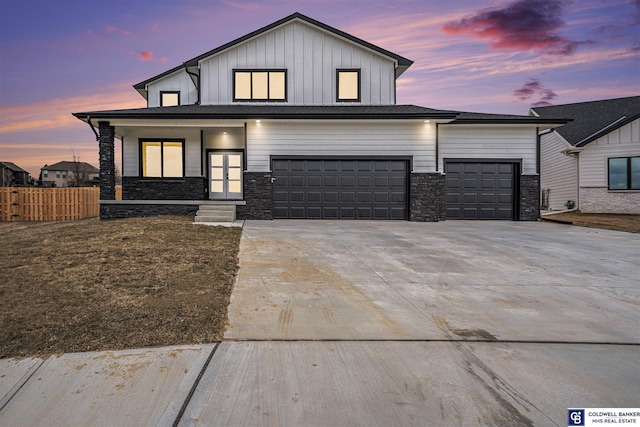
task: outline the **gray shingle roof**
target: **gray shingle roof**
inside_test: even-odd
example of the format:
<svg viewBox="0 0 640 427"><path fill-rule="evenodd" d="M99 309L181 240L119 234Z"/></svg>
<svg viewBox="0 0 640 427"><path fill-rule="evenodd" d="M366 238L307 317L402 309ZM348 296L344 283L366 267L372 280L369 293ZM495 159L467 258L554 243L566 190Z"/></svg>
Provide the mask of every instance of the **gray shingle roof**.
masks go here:
<svg viewBox="0 0 640 427"><path fill-rule="evenodd" d="M357 105L317 106L283 105L251 105L233 104L231 105L186 105L166 107L159 107L74 113L75 117L87 121L89 117L96 120L101 119L122 119L126 118L149 119L305 119L352 119L378 120L409 119L440 119L449 120L456 119L453 123L459 124L476 123L492 123L515 124L519 123L534 124L551 124L566 123L564 119L550 119L526 116L473 113L435 109L411 105L386 105L364 106Z"/></svg>
<svg viewBox="0 0 640 427"><path fill-rule="evenodd" d="M366 106L353 105L343 106L262 105L251 105L233 104L231 105L185 105L166 107L157 107L133 109L74 113L77 118L85 119L89 116L93 119L108 118L187 119L330 119L434 119L438 118L449 119L455 118L457 113L449 111L432 109L413 105L388 105Z"/></svg>
<svg viewBox="0 0 640 427"><path fill-rule="evenodd" d="M58 171L74 171L77 169L87 173L99 173L99 169L88 163L84 162L61 161L51 165L46 165L41 169L45 170Z"/></svg>
<svg viewBox="0 0 640 427"><path fill-rule="evenodd" d="M11 170L14 172L28 173L29 172L21 168L14 163L10 162L0 162L0 165L2 165Z"/></svg>
<svg viewBox="0 0 640 427"><path fill-rule="evenodd" d="M555 130L570 144L577 147L582 147L604 135L640 117L640 96L627 97L586 102L533 108L531 110L543 118L569 117L574 120L569 123Z"/></svg>

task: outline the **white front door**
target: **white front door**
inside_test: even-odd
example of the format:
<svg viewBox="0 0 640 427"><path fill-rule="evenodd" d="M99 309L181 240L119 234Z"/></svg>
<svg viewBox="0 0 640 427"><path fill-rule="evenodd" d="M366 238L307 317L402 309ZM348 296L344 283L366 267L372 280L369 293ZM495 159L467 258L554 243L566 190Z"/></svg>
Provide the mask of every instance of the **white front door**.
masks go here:
<svg viewBox="0 0 640 427"><path fill-rule="evenodd" d="M234 152L209 152L208 158L209 176L209 199L223 199L242 200L242 178L243 162L242 153Z"/></svg>

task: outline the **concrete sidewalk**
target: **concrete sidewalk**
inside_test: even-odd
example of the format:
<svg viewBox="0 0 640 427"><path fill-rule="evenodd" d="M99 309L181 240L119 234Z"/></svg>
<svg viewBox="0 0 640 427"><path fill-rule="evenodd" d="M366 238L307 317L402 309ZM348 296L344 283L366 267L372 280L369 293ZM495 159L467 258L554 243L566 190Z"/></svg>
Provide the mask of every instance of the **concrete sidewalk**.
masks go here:
<svg viewBox="0 0 640 427"><path fill-rule="evenodd" d="M242 233L239 271L229 311L230 326L221 344L64 355L46 359L0 360L0 425L316 425L320 426L383 425L567 425L567 407L640 407L640 268L640 235L543 223L457 222L422 224L404 222L248 221Z"/></svg>

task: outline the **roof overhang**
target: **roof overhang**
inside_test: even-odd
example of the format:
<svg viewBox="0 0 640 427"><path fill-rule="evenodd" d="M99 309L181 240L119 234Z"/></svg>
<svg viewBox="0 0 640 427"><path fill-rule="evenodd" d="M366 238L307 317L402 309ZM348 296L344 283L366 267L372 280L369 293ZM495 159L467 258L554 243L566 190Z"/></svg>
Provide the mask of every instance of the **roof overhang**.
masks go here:
<svg viewBox="0 0 640 427"><path fill-rule="evenodd" d="M274 106L270 107L237 105L227 106L210 106L191 105L187 106L165 107L73 113L75 117L86 122L108 121L135 120L174 122L212 120L224 121L233 120L255 120L259 119L284 120L431 120L441 122L449 122L457 118L457 113L411 106L330 106L309 107L305 106Z"/></svg>

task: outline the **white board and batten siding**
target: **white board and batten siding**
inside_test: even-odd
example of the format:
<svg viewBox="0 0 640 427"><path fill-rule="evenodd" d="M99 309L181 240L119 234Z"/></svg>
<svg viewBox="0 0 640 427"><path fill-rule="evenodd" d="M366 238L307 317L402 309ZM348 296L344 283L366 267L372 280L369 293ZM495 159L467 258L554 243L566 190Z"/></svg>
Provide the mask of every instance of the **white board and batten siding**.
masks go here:
<svg viewBox="0 0 640 427"><path fill-rule="evenodd" d="M190 77L183 68L171 74L149 84L147 88L148 92L147 100L148 104L148 107L156 107L160 106L160 92L165 91L180 91L180 105L186 105L195 104L197 101L197 90Z"/></svg>
<svg viewBox="0 0 640 427"><path fill-rule="evenodd" d="M139 139L161 141L164 139L185 139L185 151L184 156L185 176L202 176L201 166L202 162L201 147L200 129L178 128L129 128L125 134L122 146L123 158L123 176L140 176L139 159Z"/></svg>
<svg viewBox="0 0 640 427"><path fill-rule="evenodd" d="M608 159L616 157L625 157L640 156L640 118L629 123L586 145L583 151L579 154L580 158L580 187L608 187Z"/></svg>
<svg viewBox="0 0 640 427"><path fill-rule="evenodd" d="M300 105L344 105L349 103L336 102L336 70L342 68L361 69L361 101L357 105L391 105L395 103L395 66L394 61L303 22L293 21L201 61L201 103L205 105L232 104L233 100L233 69L287 69L287 104Z"/></svg>
<svg viewBox="0 0 640 427"><path fill-rule="evenodd" d="M389 157L394 156L413 157L413 172L430 172L435 170L435 124L417 122L369 122L330 122L332 123L287 121L281 122L262 121L262 123L247 123L247 166L249 171L256 172L271 171L270 156L325 156L364 158L368 156L380 156Z"/></svg>
<svg viewBox="0 0 640 427"><path fill-rule="evenodd" d="M471 158L484 159L518 159L522 161L522 168L521 173L527 175L536 175L536 156L537 134L536 127L516 125L439 125L439 170L444 171L444 159L467 159Z"/></svg>
<svg viewBox="0 0 640 427"><path fill-rule="evenodd" d="M562 210L566 209L566 202L570 200L578 203L578 166L576 157L563 154L562 151L569 149L572 146L567 142L556 132L552 132L541 136L541 191L549 190L549 210Z"/></svg>

